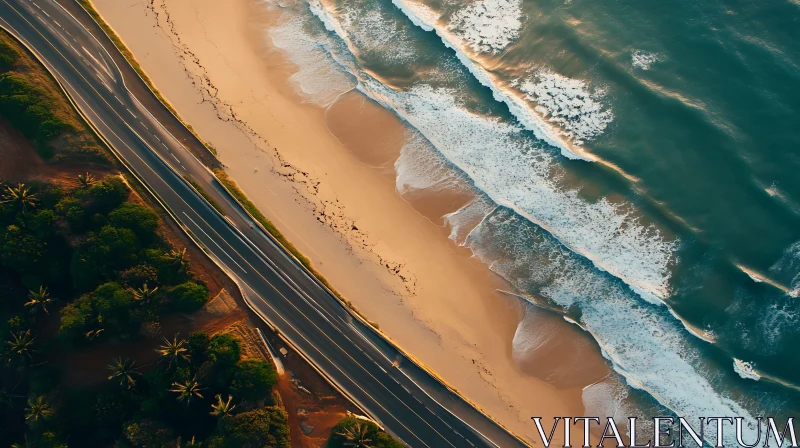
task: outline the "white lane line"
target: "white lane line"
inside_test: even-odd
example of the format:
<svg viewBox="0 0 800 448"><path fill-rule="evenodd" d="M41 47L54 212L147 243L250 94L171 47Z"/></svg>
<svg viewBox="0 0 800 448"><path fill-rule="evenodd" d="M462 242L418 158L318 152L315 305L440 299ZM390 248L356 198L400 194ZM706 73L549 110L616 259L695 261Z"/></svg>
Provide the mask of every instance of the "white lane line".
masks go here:
<svg viewBox="0 0 800 448"><path fill-rule="evenodd" d="M63 28L60 24L60 23L55 20L52 21L58 26L58 27L63 29Z"/></svg>
<svg viewBox="0 0 800 448"><path fill-rule="evenodd" d="M155 134L152 135L157 139L155 140L159 140L157 141L161 142L160 138Z"/></svg>
<svg viewBox="0 0 800 448"><path fill-rule="evenodd" d="M207 234L203 228L196 223L186 212L183 212L184 216L188 219L215 245L224 253L228 256L229 259L247 275L247 271L238 264L234 258L230 255L212 238Z"/></svg>
<svg viewBox="0 0 800 448"><path fill-rule="evenodd" d="M129 113L131 115L135 118L137 118L136 115L132 114L134 113L129 110L131 109L127 109L126 107L126 109Z"/></svg>
<svg viewBox="0 0 800 448"><path fill-rule="evenodd" d="M167 145L163 142L161 142L162 146L163 146L167 149L169 150L169 146L168 148Z"/></svg>
<svg viewBox="0 0 800 448"><path fill-rule="evenodd" d="M181 163L179 159L173 154L175 153L170 152L170 154L179 164Z"/></svg>
<svg viewBox="0 0 800 448"><path fill-rule="evenodd" d="M140 119L139 122L144 128L149 129Z"/></svg>
<svg viewBox="0 0 800 448"><path fill-rule="evenodd" d="M124 105L124 104L119 97L115 94L114 95L115 98L119 103Z"/></svg>

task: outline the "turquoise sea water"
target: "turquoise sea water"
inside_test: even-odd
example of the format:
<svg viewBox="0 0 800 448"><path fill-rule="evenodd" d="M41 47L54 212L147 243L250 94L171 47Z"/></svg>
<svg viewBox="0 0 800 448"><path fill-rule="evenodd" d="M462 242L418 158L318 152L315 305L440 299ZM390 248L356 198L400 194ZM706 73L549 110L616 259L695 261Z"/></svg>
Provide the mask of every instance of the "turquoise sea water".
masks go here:
<svg viewBox="0 0 800 448"><path fill-rule="evenodd" d="M653 403L681 416L796 415L800 398L800 175L800 3L788 0L675 0L667 3L648 0L288 0L278 6L287 12L281 26L271 30L272 40L302 67L296 79L306 93L356 88L393 111L410 125L410 137L397 166L399 188L467 186L479 195L475 202L447 216L456 241L466 246L535 303L558 310L588 331L627 386L639 390L641 410Z"/></svg>

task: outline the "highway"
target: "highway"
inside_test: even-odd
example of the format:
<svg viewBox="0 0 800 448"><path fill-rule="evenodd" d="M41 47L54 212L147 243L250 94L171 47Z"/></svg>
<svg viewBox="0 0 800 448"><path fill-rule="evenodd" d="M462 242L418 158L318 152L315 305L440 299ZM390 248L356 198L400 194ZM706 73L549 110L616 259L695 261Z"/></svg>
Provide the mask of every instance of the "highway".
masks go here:
<svg viewBox="0 0 800 448"><path fill-rule="evenodd" d="M227 193L208 170L175 136L175 120L167 124L162 110L152 112L141 104L154 105L154 97L139 78L130 76L131 66L118 67L122 55L109 48L107 37L94 34L54 0L0 0L0 25L30 48L61 84L82 113L114 150L132 173L145 185L195 241L238 283L251 307L365 412L410 447L521 447L525 445L449 390L399 352L370 327L355 317L293 258L274 242ZM226 216L222 217L185 179L189 177L220 205Z"/></svg>

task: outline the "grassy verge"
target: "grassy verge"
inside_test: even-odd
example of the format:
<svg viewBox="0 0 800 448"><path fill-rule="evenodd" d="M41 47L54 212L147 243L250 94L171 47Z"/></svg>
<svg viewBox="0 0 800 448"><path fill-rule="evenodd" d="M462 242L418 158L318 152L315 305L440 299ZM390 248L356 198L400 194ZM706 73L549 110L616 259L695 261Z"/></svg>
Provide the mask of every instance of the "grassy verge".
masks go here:
<svg viewBox="0 0 800 448"><path fill-rule="evenodd" d="M42 159L49 162L97 163L105 165L113 165L113 159L111 155L94 135L90 128L75 111L56 81L29 51L12 36L0 29L0 114L33 143Z"/></svg>
<svg viewBox="0 0 800 448"><path fill-rule="evenodd" d="M192 187L196 189L205 200L216 210L223 216L227 216L226 213L212 197L198 184L193 180L186 176L182 176Z"/></svg>
<svg viewBox="0 0 800 448"><path fill-rule="evenodd" d="M156 87L137 61L132 53L113 29L107 24L103 18L95 8L90 0L76 0L87 12L103 30L136 72L159 100L206 148L214 156L218 155L216 149L204 141L195 131L192 126L183 120L175 109Z"/></svg>
<svg viewBox="0 0 800 448"><path fill-rule="evenodd" d="M335 290L325 277L315 269L309 259L300 252L277 228L272 222L268 220L258 208L247 197L237 184L227 174L224 170L216 169L214 173L220 182L255 219L282 245L296 258L321 282L331 291L335 294L337 298L354 310L354 308L351 303Z"/></svg>

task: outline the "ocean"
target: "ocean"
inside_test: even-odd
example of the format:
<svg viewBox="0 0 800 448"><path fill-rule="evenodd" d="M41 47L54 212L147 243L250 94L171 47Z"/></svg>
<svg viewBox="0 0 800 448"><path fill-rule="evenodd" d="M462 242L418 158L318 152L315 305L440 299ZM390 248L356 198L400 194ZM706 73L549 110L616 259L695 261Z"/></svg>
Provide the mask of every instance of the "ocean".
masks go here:
<svg viewBox="0 0 800 448"><path fill-rule="evenodd" d="M267 31L273 43L299 67L292 80L307 99L325 107L343 92L356 89L389 109L408 124L408 139L396 164L398 191L462 189L475 193L474 201L445 216L455 244L466 246L533 307L555 311L590 334L617 376L583 390L586 411L691 416L744 416L752 433L756 416L795 416L800 408L800 154L800 4L793 0L603 0L266 0L284 12L279 24ZM515 356L525 356L530 329L523 320L513 342ZM611 395L622 405L610 411L603 403Z"/></svg>

